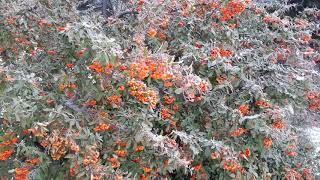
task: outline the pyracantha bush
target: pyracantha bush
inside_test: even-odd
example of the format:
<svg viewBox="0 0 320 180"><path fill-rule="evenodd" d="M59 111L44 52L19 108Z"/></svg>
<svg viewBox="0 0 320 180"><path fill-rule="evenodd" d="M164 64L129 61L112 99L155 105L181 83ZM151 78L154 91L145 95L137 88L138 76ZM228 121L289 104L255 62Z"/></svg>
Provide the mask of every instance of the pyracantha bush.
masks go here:
<svg viewBox="0 0 320 180"><path fill-rule="evenodd" d="M289 7L282 2L267 7L249 0L130 0L119 3L113 15L106 19L98 12L91 10L80 12L76 11L77 1L52 0L2 0L0 6L0 54L1 61L0 78L0 171L1 179L109 179L319 179L319 155L314 146L305 135L304 129L318 126L320 103L319 41L318 34L320 10L307 8L297 17L284 16ZM125 6L126 12L121 11Z"/></svg>

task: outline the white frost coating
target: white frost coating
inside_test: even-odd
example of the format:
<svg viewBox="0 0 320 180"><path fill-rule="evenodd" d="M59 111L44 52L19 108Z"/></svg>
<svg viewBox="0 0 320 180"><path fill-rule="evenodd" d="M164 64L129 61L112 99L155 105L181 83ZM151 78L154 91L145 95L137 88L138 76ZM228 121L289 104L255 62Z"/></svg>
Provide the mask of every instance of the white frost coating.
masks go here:
<svg viewBox="0 0 320 180"><path fill-rule="evenodd" d="M316 151L320 152L320 128L314 127L312 128L307 128L305 131L309 137L310 141L316 146Z"/></svg>

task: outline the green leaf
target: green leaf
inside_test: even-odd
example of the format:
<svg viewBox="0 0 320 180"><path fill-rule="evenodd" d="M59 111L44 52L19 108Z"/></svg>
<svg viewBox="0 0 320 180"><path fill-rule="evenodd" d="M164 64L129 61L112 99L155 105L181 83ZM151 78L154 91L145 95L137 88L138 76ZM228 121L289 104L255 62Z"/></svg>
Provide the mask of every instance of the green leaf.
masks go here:
<svg viewBox="0 0 320 180"><path fill-rule="evenodd" d="M183 92L181 88L179 88L175 90L176 95L177 94L181 94Z"/></svg>

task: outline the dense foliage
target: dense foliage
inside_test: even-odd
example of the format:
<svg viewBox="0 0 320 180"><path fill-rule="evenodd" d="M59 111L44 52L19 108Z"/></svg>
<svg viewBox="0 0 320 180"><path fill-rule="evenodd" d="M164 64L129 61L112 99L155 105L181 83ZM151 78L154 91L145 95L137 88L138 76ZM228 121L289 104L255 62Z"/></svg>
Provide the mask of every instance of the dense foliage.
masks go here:
<svg viewBox="0 0 320 180"><path fill-rule="evenodd" d="M319 24L320 10L307 8L297 17L284 16L289 7L282 3L275 4L271 7L264 7L259 3L248 0L132 0L115 5L114 14L107 19L94 10L79 12L75 9L77 1L52 0L0 0L0 68L0 179L64 179L277 179L310 179L319 178L319 154L301 131L306 127L318 126L320 107L319 39L314 38ZM123 9L129 12L124 14Z"/></svg>

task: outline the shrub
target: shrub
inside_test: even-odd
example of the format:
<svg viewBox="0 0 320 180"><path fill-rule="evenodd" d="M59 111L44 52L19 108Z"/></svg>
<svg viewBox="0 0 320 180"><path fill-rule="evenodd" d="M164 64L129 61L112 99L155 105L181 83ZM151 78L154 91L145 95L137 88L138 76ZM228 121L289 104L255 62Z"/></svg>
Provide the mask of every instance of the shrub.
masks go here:
<svg viewBox="0 0 320 180"><path fill-rule="evenodd" d="M284 15L287 5L279 4L269 11L258 3L247 0L214 1L174 0L149 1L145 0L130 0L124 5L131 14L119 17L122 12L118 12L106 20L97 12L89 11L80 14L75 10L76 1L60 1L28 0L23 3L16 1L2 1L0 21L1 56L1 85L0 164L5 167L1 169L2 178L28 179L61 179L65 178L84 179L167 179L313 179L320 172L315 147L304 135L302 130L312 126L319 116L320 105L319 82L319 64L318 41L311 35L318 27L319 9L306 9L299 18L291 18Z"/></svg>

